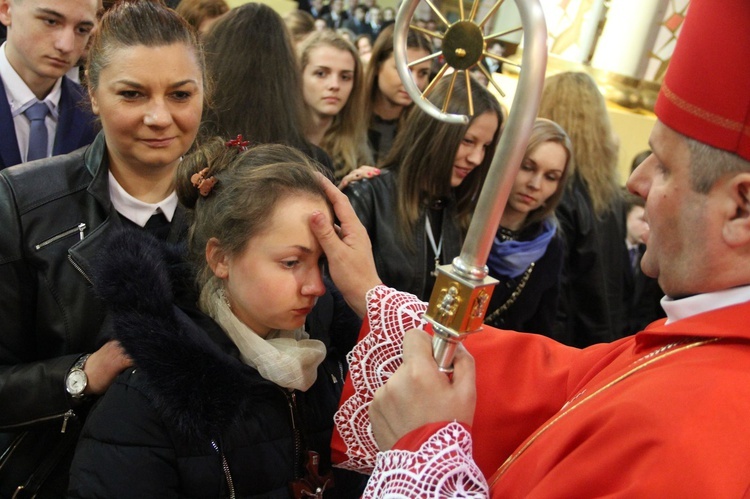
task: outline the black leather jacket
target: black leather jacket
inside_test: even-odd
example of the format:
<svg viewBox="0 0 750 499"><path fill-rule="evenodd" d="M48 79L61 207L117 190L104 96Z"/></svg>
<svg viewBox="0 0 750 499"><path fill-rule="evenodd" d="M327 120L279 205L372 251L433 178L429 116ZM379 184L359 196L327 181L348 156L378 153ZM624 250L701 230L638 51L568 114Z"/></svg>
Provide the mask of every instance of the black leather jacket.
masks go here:
<svg viewBox="0 0 750 499"><path fill-rule="evenodd" d="M367 230L372 243L373 252L378 273L384 284L398 290L414 294L424 301L428 302L434 281L428 270L434 268L434 258L433 251L426 237L425 224L426 211L423 211L414 228L414 247L413 251L401 242L396 225L397 216L396 195L396 173L391 171L383 171L379 176L351 184L343 191L348 197L355 211ZM443 240L440 263L447 264L460 254L463 237L460 229L456 222L455 203L450 199L444 204L442 220L442 234Z"/></svg>
<svg viewBox="0 0 750 499"><path fill-rule="evenodd" d="M100 345L98 339L104 318L104 308L91 289L91 260L100 253L104 236L122 224L109 199L105 138L100 133L91 145L71 153L13 167L0 171L0 225L4 234L0 238L0 423L0 497L8 497L31 477L44 483L38 497L60 497L65 493L70 455L88 404L75 402L66 392L64 382L68 371L83 353L92 352ZM172 221L169 238L176 241L185 228L184 213L179 207ZM45 470L45 462L53 469Z"/></svg>
<svg viewBox="0 0 750 499"><path fill-rule="evenodd" d="M624 312L624 302L623 293L627 260L623 217L615 215L616 207L600 219L595 216L587 188L579 176L575 174L555 212L565 241L565 253L560 297L554 338L565 344L581 348L598 343L610 342L620 337Z"/></svg>

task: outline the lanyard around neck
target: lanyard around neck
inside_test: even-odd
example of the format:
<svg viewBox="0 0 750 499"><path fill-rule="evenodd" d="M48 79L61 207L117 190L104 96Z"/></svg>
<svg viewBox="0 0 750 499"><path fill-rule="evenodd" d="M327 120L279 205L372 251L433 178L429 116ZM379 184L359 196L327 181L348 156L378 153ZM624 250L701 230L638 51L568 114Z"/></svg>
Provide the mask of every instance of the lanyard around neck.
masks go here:
<svg viewBox="0 0 750 499"><path fill-rule="evenodd" d="M427 236L435 256L436 261L439 260L441 252L443 241L443 237L442 230L439 242L436 246L436 244L431 225L429 218L429 216L425 216L425 228Z"/></svg>

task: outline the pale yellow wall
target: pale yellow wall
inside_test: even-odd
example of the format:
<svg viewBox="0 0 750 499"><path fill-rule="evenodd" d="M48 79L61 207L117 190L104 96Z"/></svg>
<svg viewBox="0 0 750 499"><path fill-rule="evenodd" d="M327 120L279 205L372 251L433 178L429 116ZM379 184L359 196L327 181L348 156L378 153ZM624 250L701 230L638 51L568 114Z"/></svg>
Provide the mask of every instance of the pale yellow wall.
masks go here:
<svg viewBox="0 0 750 499"><path fill-rule="evenodd" d="M267 4L283 16L289 12L297 10L297 2L293 0L252 0L257 2ZM378 0L377 3L381 8L390 7L397 8L397 0ZM247 3L251 0L227 0L228 5L232 8ZM345 1L345 6L347 2Z"/></svg>
<svg viewBox="0 0 750 499"><path fill-rule="evenodd" d="M292 0L253 0L259 3L267 4L282 16L297 9L297 3ZM227 0L228 5L232 8L242 5L249 2L249 0Z"/></svg>
<svg viewBox="0 0 750 499"><path fill-rule="evenodd" d="M634 112L613 104L608 104L609 115L613 130L619 139L619 155L618 168L621 183L625 183L630 173L633 158L642 151L649 149L648 140L651 130L656 120L656 116L652 113L642 113Z"/></svg>

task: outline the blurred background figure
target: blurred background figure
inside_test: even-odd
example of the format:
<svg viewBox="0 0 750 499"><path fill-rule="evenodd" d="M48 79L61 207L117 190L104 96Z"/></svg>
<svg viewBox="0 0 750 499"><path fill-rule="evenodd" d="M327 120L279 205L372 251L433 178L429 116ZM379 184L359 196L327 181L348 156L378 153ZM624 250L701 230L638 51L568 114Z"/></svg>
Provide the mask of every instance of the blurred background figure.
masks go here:
<svg viewBox="0 0 750 499"><path fill-rule="evenodd" d="M322 18L316 18L314 22L314 27L316 31L323 31L329 29L327 22Z"/></svg>
<svg viewBox="0 0 750 499"><path fill-rule="evenodd" d="M562 289L555 338L568 345L582 347L601 342L610 342L624 334L624 282L629 272L627 253L624 245L625 225L622 194L617 173L617 142L612 130L604 99L593 79L588 74L577 72L565 72L548 77L545 82L538 116L555 121L566 131L573 145L574 163L573 175L556 213L565 238L566 248Z"/></svg>
<svg viewBox="0 0 750 499"><path fill-rule="evenodd" d="M629 251L636 249L641 245L645 245L644 236L649 230L648 224L645 219L645 205L626 195L626 240ZM631 255L630 259L632 268L636 268L635 260Z"/></svg>
<svg viewBox="0 0 750 499"><path fill-rule="evenodd" d="M336 30L335 33L340 36L348 42L353 44L356 38L356 36L354 32L347 28L343 27Z"/></svg>
<svg viewBox="0 0 750 499"><path fill-rule="evenodd" d="M645 275L641 269L641 260L646 248L644 237L649 230L649 226L645 218L645 202L643 198L626 192L625 196L626 238L625 242L629 259L629 271L626 282L624 295L626 309L624 335L630 335L642 330L650 323L665 316L661 303L664 294L659 285L657 280Z"/></svg>
<svg viewBox="0 0 750 499"><path fill-rule="evenodd" d="M502 72L502 62L492 57L487 56L481 59L481 63L487 70L490 74ZM493 39L487 42L487 52L499 57L503 57L505 53L505 47L502 41L495 39Z"/></svg>
<svg viewBox="0 0 750 499"><path fill-rule="evenodd" d="M366 7L363 5L357 5L353 11L353 15L345 22L344 26L353 31L357 35L369 35L372 40L374 37L370 24L365 19L367 11Z"/></svg>
<svg viewBox="0 0 750 499"><path fill-rule="evenodd" d="M482 86L487 87L489 83L489 81L484 73L476 66L474 66L469 70L472 77Z"/></svg>
<svg viewBox="0 0 750 499"><path fill-rule="evenodd" d="M381 24L381 10L377 5L373 5L368 11L366 16L367 22L370 28L370 32L373 38L377 38L379 35L383 27Z"/></svg>
<svg viewBox="0 0 750 499"><path fill-rule="evenodd" d="M382 27L386 27L386 26L395 22L396 10L392 7L385 7L382 12L382 24L381 22Z"/></svg>
<svg viewBox="0 0 750 499"><path fill-rule="evenodd" d="M400 122L413 103L411 98L406 92L397 71L393 51L393 25L383 30L375 42L365 76L366 86L365 122L369 125L368 138L373 158L377 162L383 159L390 150L395 139ZM431 55L432 45L426 36L410 30L407 39L407 60L411 62ZM422 91L428 84L432 65L430 60L410 67L415 82Z"/></svg>
<svg viewBox="0 0 750 499"><path fill-rule="evenodd" d="M214 23L223 15L229 11L229 7L225 0L180 0L175 10L187 20L201 35L205 35Z"/></svg>
<svg viewBox="0 0 750 499"><path fill-rule="evenodd" d="M315 19L320 18L324 15L330 10L330 6L327 5L323 6L323 0L310 0L310 7L309 12L313 17Z"/></svg>
<svg viewBox="0 0 750 499"><path fill-rule="evenodd" d="M316 32L306 39L299 49L300 63L302 72L303 94L309 117L306 137L311 143L320 147L330 155L334 165L334 177L339 180L345 175L359 166L372 164L372 158L367 144L366 125L362 117L364 101L364 86L362 64L353 45L328 29L323 32Z"/></svg>
<svg viewBox="0 0 750 499"><path fill-rule="evenodd" d="M366 34L363 34L356 37L355 41L355 45L358 51L360 59L366 68L372 55L372 40L370 35Z"/></svg>
<svg viewBox="0 0 750 499"><path fill-rule="evenodd" d="M343 8L343 0L330 0L330 11L326 14L322 16L322 19L326 21L327 27L334 30L344 26L349 16L347 12Z"/></svg>
<svg viewBox="0 0 750 499"><path fill-rule="evenodd" d="M295 47L299 45L306 37L315 31L315 18L308 12L301 10L295 10L286 14L283 19L285 24L291 35Z"/></svg>

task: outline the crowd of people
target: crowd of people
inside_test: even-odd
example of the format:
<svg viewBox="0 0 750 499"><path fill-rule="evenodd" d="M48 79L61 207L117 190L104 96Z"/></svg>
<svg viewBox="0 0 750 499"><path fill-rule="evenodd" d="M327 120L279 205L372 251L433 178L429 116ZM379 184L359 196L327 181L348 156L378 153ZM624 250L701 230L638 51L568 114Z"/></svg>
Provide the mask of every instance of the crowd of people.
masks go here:
<svg viewBox="0 0 750 499"><path fill-rule="evenodd" d="M747 290L749 158L747 70L718 97L691 89L703 49L695 47L710 21L726 26L719 41L729 54L746 49L750 10L739 0L712 9L707 0L695 0L660 97L648 158L639 158L625 191L615 169L618 147L599 88L586 72L566 72L547 77L537 119L494 238L487 266L499 283L488 305L485 331L470 337L459 350L451 379L434 369L429 342L421 317L441 266L458 256L508 114L482 81L444 78L436 81L428 100L461 115L474 112L465 126L436 121L414 105L395 68L392 8L365 3L312 0L284 18L266 4L248 3L230 9L224 0L118 0L0 0L0 20L8 32L0 47L0 334L0 497L302 497L459 496L463 487L484 496L579 495L682 491L748 491L750 478L734 464L747 462L746 450L725 451L740 439L745 403L743 379ZM435 77L433 40L413 29L405 40L412 78L421 90ZM683 469L640 480L643 470L695 444L702 450ZM721 406L720 416L684 409L702 375L714 380L699 402ZM675 436L665 425L675 410L684 431L709 417L694 439ZM669 355L663 371L652 373L651 363ZM717 485L708 484L704 467L721 476ZM502 57L503 43L491 43L487 50ZM585 461L591 474L570 471ZM492 57L488 69L501 71Z"/></svg>

